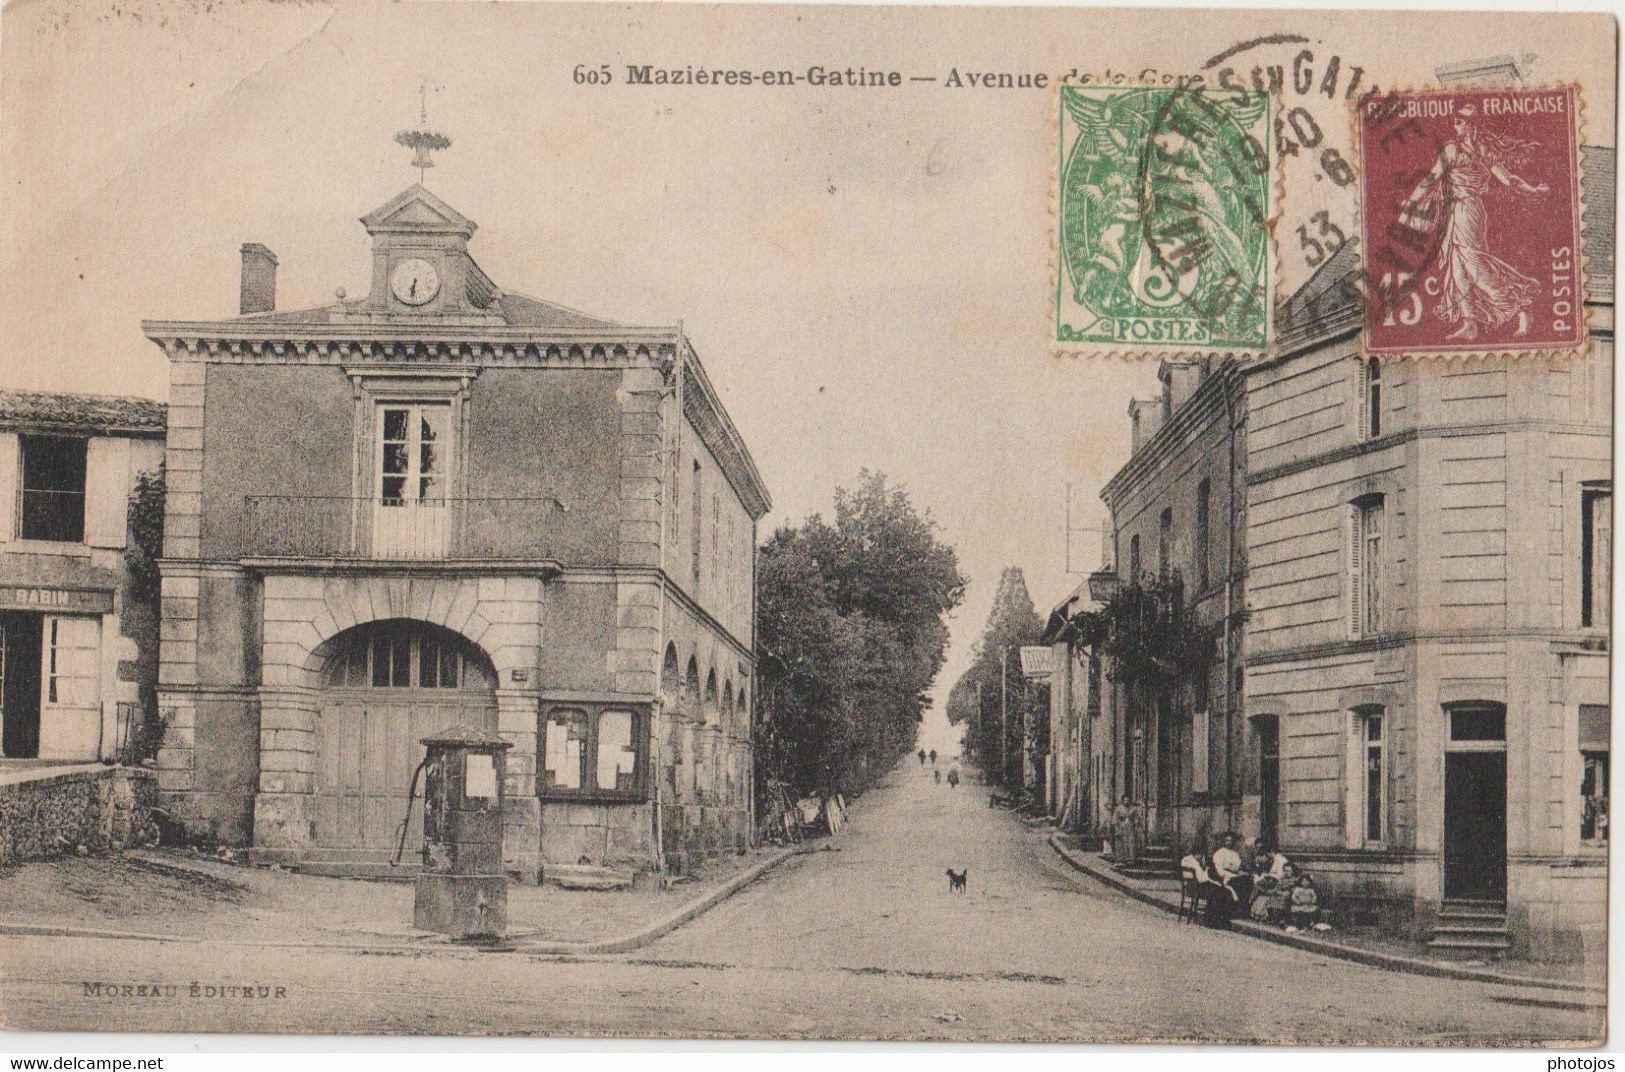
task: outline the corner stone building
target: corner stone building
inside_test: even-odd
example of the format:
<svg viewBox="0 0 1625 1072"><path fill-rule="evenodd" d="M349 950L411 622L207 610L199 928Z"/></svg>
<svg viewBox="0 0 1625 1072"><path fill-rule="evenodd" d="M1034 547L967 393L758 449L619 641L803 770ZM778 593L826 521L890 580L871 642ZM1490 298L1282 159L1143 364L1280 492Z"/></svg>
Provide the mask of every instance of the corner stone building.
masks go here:
<svg viewBox="0 0 1625 1072"><path fill-rule="evenodd" d="M1247 367L1247 633L1245 711L1258 759L1247 802L1254 814L1279 814L1280 847L1324 878L1352 917L1464 953L1595 960L1605 956L1607 889L1613 323L1613 219L1605 212L1586 216L1586 280L1591 339L1587 352L1567 360L1368 360L1359 353L1359 311L1339 283L1357 262L1346 246L1287 305L1281 353ZM1588 205L1613 205L1613 150L1587 147L1582 160Z"/></svg>
<svg viewBox="0 0 1625 1072"><path fill-rule="evenodd" d="M625 327L500 289L467 252L476 225L417 184L361 220L372 239L372 279L366 297L298 311L275 310L276 257L260 245L244 245L240 317L210 322L145 322L144 331L171 359L159 702L169 724L159 759L160 790L192 835L253 848L256 857L340 870L375 866L394 852L424 734L461 723L498 732L510 742L503 856L510 873L538 882L544 864L681 870L706 854L742 847L750 837L755 525L770 503L753 463L680 327ZM420 845L421 804L411 807L407 849Z"/></svg>

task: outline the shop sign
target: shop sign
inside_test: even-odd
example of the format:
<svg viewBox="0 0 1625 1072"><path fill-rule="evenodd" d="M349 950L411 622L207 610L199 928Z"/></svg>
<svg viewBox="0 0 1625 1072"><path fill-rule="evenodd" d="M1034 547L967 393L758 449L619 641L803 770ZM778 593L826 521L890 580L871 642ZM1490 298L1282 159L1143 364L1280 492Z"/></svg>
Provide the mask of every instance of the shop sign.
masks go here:
<svg viewBox="0 0 1625 1072"><path fill-rule="evenodd" d="M0 585L0 610L22 610L75 613L110 613L113 608L113 592L105 589L76 589L7 585Z"/></svg>

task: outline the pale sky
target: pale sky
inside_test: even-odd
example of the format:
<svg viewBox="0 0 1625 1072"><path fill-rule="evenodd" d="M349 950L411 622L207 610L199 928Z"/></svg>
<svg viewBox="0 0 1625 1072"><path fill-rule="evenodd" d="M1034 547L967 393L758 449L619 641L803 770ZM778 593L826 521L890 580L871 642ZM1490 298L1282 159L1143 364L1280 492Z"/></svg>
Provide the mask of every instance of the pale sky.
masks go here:
<svg viewBox="0 0 1625 1072"><path fill-rule="evenodd" d="M830 508L833 487L880 468L936 517L971 583L937 695L962 672L1003 566L1022 566L1041 614L1078 582L1064 573L1064 502L1072 482L1076 526L1102 525L1099 488L1128 455L1128 399L1155 392L1154 363L1054 358L1048 348L1054 91L949 90L938 81L889 89L628 87L627 63L759 69L866 66L943 79L951 70L1192 69L1236 42L1290 28L1393 80L1421 81L1436 62L1500 54L1539 55L1571 29L1503 15L1466 24L1449 17L1291 15L1283 12L1159 13L1153 25L1120 12L847 8L592 8L547 4L146 3L137 17L106 1L20 0L4 10L0 160L5 192L0 250L0 386L167 396L167 362L140 334L141 318L211 319L236 313L240 243L262 241L280 257L278 308L318 305L367 289L368 239L357 219L417 179L392 134L417 121L419 81L428 79L430 124L453 138L426 183L481 227L469 248L497 285L634 325L683 322L776 500L763 530ZM1565 40L1565 61L1584 73L1611 68L1612 31ZM1612 87L1588 92L1588 121L1611 128ZM1099 535L1080 531L1072 540L1076 570L1097 564ZM574 67L605 62L615 75L611 87L576 85ZM1395 57L1397 39L1415 42L1416 55Z"/></svg>

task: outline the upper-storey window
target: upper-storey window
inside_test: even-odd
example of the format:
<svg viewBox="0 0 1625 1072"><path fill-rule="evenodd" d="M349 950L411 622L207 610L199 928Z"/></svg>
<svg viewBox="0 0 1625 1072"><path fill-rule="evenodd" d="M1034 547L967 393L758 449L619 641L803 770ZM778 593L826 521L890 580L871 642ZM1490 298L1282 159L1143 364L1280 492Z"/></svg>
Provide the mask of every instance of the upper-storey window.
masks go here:
<svg viewBox="0 0 1625 1072"><path fill-rule="evenodd" d="M1599 485L1583 488L1581 499L1581 625L1608 627L1611 615L1611 487Z"/></svg>
<svg viewBox="0 0 1625 1072"><path fill-rule="evenodd" d="M693 463L691 497L692 510L690 538L691 542L691 570L696 593L700 584L702 555L703 491L702 472L700 464L697 460Z"/></svg>
<svg viewBox="0 0 1625 1072"><path fill-rule="evenodd" d="M718 584L723 575L721 548L721 493L713 489L711 503L710 548L711 562L711 575L720 601L725 591L725 583Z"/></svg>
<svg viewBox="0 0 1625 1072"><path fill-rule="evenodd" d="M1360 383L1360 434L1363 439L1375 439L1383 433L1381 364L1375 356L1364 359L1361 366Z"/></svg>
<svg viewBox="0 0 1625 1072"><path fill-rule="evenodd" d="M1140 540L1139 534L1135 534L1130 540L1129 569L1128 583L1132 584L1138 582L1142 566Z"/></svg>
<svg viewBox="0 0 1625 1072"><path fill-rule="evenodd" d="M25 435L19 437L21 480L19 535L21 539L79 543L85 538L87 439Z"/></svg>
<svg viewBox="0 0 1625 1072"><path fill-rule="evenodd" d="M444 554L450 527L447 520L448 479L450 474L450 435L451 407L447 404L409 404L391 403L378 406L376 463L375 550L380 557L417 557Z"/></svg>
<svg viewBox="0 0 1625 1072"><path fill-rule="evenodd" d="M1204 478L1199 484L1197 489L1196 542L1196 565L1198 584L1198 591L1204 591L1208 586L1210 579L1209 559L1210 555L1210 517L1211 481Z"/></svg>
<svg viewBox="0 0 1625 1072"><path fill-rule="evenodd" d="M1357 638L1379 634L1383 630L1385 612L1383 578L1385 562L1385 503L1382 495L1370 495L1357 500L1350 507L1349 544L1348 562L1349 568L1348 592L1351 635Z"/></svg>
<svg viewBox="0 0 1625 1072"><path fill-rule="evenodd" d="M1171 567L1173 533L1172 528L1172 508L1165 508L1162 512L1159 519L1158 552L1158 580L1167 581Z"/></svg>

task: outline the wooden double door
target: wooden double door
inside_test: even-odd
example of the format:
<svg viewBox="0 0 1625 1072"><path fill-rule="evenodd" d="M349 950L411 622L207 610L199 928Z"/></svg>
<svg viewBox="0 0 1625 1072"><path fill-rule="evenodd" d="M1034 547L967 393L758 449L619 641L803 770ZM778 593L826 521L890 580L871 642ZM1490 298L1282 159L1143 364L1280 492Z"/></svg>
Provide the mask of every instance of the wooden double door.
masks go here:
<svg viewBox="0 0 1625 1072"><path fill-rule="evenodd" d="M454 726L465 725L495 732L497 721L495 698L491 693L429 689L325 689L316 722L315 846L322 849L361 853L393 853L398 842L400 824L408 812L408 794L414 770L424 755L421 738ZM422 843L421 778L418 799L412 806L405 842L409 854Z"/></svg>

